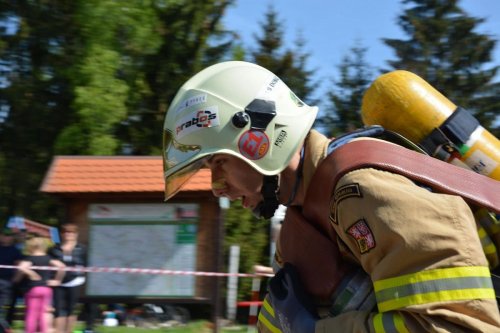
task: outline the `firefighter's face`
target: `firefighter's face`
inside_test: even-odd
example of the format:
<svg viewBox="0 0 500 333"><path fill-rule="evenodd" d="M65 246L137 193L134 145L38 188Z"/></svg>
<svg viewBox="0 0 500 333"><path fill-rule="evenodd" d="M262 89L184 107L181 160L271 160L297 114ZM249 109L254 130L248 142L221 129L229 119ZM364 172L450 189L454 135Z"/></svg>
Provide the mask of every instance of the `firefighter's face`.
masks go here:
<svg viewBox="0 0 500 333"><path fill-rule="evenodd" d="M231 200L241 199L243 207L253 210L258 204L262 200L261 191L263 176L244 161L231 155L223 154L216 154L209 159L205 164L211 169L212 175L212 190L215 196L220 197L226 197Z"/></svg>

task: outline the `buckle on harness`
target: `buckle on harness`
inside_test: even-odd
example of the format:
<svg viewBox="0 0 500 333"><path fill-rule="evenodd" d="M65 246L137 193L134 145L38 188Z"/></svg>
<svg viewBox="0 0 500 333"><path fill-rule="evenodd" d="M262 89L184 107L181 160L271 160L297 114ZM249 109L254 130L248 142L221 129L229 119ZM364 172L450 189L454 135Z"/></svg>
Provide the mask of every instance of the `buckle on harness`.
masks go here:
<svg viewBox="0 0 500 333"><path fill-rule="evenodd" d="M477 119L465 109L457 106L457 108L445 121L440 127L436 128L426 137L419 143L427 153L432 156L442 160L447 161L454 155L459 154L459 156L464 155L468 148L465 145L473 132L480 125Z"/></svg>

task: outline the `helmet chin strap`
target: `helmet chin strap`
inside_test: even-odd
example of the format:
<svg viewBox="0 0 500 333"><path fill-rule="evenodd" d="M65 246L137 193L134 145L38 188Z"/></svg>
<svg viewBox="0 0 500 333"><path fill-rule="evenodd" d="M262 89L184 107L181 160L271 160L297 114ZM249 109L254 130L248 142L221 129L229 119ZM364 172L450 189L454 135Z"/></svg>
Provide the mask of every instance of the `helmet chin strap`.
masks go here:
<svg viewBox="0 0 500 333"><path fill-rule="evenodd" d="M263 176L263 185L261 191L263 197L263 201L261 201L253 211L253 214L258 217L262 217L268 219L273 216L280 203L278 199L279 189L279 175L275 175L273 176ZM300 156L300 161L297 170L295 183L289 198L286 204L284 204L287 208L293 202L297 194L303 173L303 168L306 145L305 142L301 149Z"/></svg>
<svg viewBox="0 0 500 333"><path fill-rule="evenodd" d="M263 176L263 184L261 189L261 193L263 197L263 201L262 201L254 208L253 213L256 217L268 219L272 217L279 205L278 197L279 179L279 175L274 175L272 176Z"/></svg>

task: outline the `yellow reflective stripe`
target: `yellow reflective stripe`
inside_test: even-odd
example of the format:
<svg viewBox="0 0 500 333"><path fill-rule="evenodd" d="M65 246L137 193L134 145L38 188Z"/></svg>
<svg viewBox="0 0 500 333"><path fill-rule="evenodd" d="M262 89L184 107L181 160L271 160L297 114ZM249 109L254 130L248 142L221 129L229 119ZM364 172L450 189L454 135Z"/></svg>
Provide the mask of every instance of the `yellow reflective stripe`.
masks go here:
<svg viewBox="0 0 500 333"><path fill-rule="evenodd" d="M396 314L394 317L394 324L397 330L397 332L402 333L410 333L406 326L402 317L400 314Z"/></svg>
<svg viewBox="0 0 500 333"><path fill-rule="evenodd" d="M399 313L393 312L389 312L387 313L378 313L374 315L373 320L373 324L375 333L409 333L409 332L405 325L404 321L402 317Z"/></svg>
<svg viewBox="0 0 500 333"><path fill-rule="evenodd" d="M432 270L376 281L374 284L379 311L384 312L409 306L437 302L452 301L470 299L495 298L495 293L492 287L490 273L488 267L458 267L454 268L449 268Z"/></svg>
<svg viewBox="0 0 500 333"><path fill-rule="evenodd" d="M274 333L281 333L282 331L275 325L280 323L278 321L275 317L275 313L274 310L269 302L268 298L266 297L263 302L263 305L260 312L259 313L258 317L258 321L264 325L268 330ZM275 321L276 323L273 322Z"/></svg>
<svg viewBox="0 0 500 333"><path fill-rule="evenodd" d="M456 267L439 269L423 271L411 274L409 274L377 281L374 282L374 288L375 292L385 289L414 283L439 279L445 279L461 277L491 277L489 269L487 267L473 266L467 266L465 267Z"/></svg>
<svg viewBox="0 0 500 333"><path fill-rule="evenodd" d="M263 306L266 311L273 317L275 317L274 309L272 307L269 303L267 298L265 298L263 302Z"/></svg>
<svg viewBox="0 0 500 333"><path fill-rule="evenodd" d="M495 235L500 232L500 222L493 213L489 211L484 208L481 208L474 213L477 222L485 228L488 234L493 235Z"/></svg>
<svg viewBox="0 0 500 333"><path fill-rule="evenodd" d="M495 254L497 250L495 245L492 243L491 243L484 247L483 248L484 253L488 255Z"/></svg>
<svg viewBox="0 0 500 333"><path fill-rule="evenodd" d="M379 303L378 304L379 311L384 312L409 306L437 302L455 301L473 299L495 299L495 293L493 289L489 288L485 288L483 289L467 289L437 292L422 294L418 294L411 296L396 299Z"/></svg>
<svg viewBox="0 0 500 333"><path fill-rule="evenodd" d="M496 254L496 247L489 236L486 231L483 227L479 227L478 230L478 234L482 244L483 252L488 255L495 254Z"/></svg>
<svg viewBox="0 0 500 333"><path fill-rule="evenodd" d="M377 313L373 318L373 322L375 331L375 333L386 333L386 332L383 326L382 315L381 313Z"/></svg>
<svg viewBox="0 0 500 333"><path fill-rule="evenodd" d="M271 323L261 312L258 317L258 321L262 323L267 329L273 333L282 333L282 331Z"/></svg>
<svg viewBox="0 0 500 333"><path fill-rule="evenodd" d="M479 227L478 230L478 234L480 238L485 238L483 237L487 236L487 234L484 228L483 227Z"/></svg>

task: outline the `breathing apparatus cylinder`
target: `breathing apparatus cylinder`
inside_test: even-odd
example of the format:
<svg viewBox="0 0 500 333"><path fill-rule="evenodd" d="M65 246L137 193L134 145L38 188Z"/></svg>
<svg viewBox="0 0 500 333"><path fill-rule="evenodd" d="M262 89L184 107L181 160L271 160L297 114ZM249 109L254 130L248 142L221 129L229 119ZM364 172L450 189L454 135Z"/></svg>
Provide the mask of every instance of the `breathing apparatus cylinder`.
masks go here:
<svg viewBox="0 0 500 333"><path fill-rule="evenodd" d="M458 107L423 79L409 71L397 70L379 76L366 91L362 103L362 119L365 125L380 125L387 129L401 134L425 150L429 155L442 160L474 171L500 181L500 141L488 131L465 109ZM497 216L482 207L476 207L474 211L479 236L486 256L492 269L500 264L500 222Z"/></svg>
<svg viewBox="0 0 500 333"><path fill-rule="evenodd" d="M366 91L362 103L362 118L365 125L380 125L389 130L399 133L420 146L430 155L447 162L469 168L476 172L500 181L500 141L488 131L465 109L458 107L423 79L412 73L401 69L379 76Z"/></svg>

